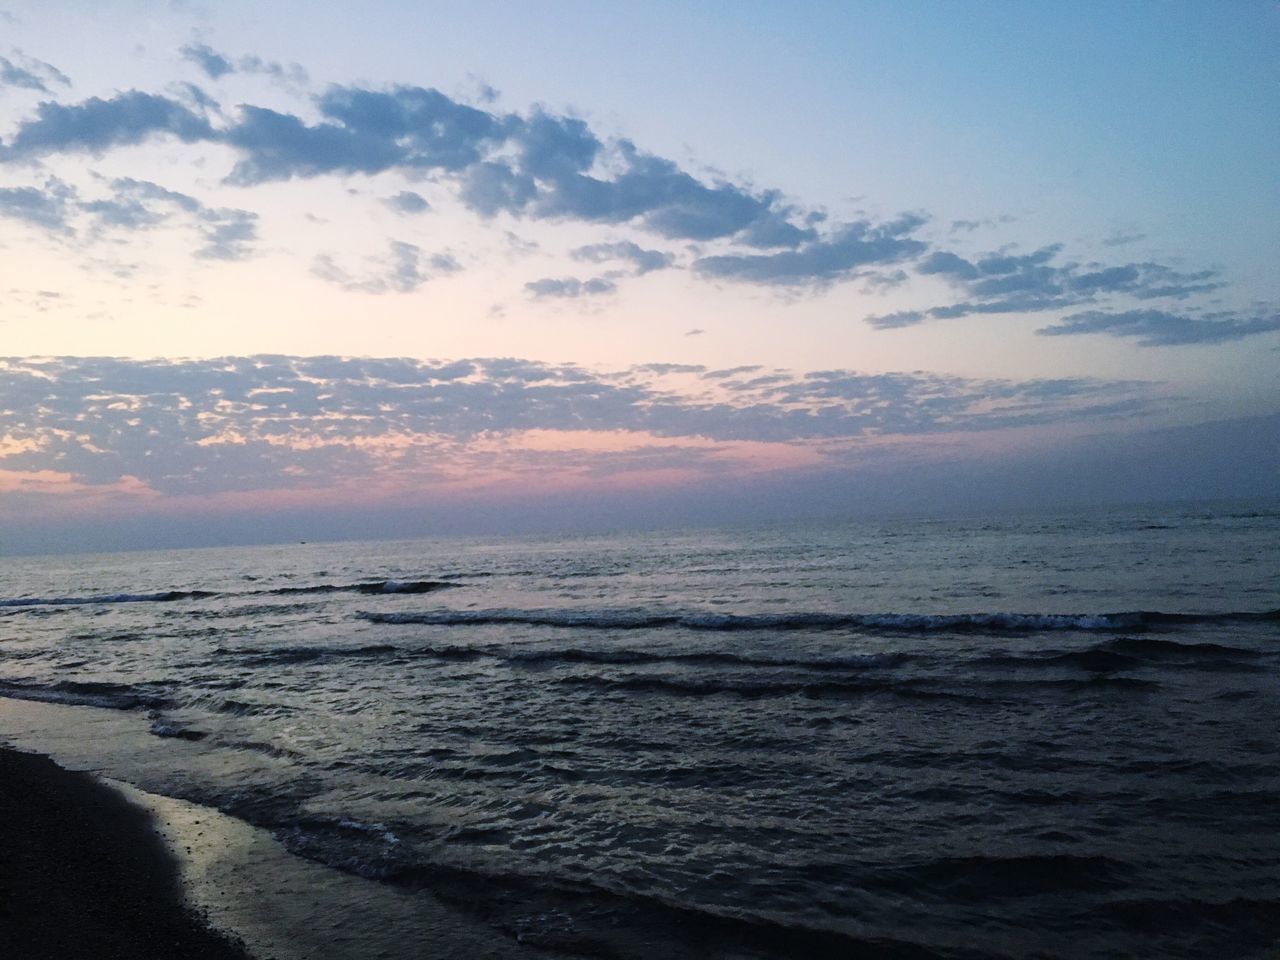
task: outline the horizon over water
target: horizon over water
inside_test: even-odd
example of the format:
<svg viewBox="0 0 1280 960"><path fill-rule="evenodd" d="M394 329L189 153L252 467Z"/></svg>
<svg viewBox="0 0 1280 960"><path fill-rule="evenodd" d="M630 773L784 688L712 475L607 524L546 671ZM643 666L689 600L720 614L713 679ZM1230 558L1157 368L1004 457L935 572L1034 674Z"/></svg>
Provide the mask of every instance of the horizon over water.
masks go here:
<svg viewBox="0 0 1280 960"><path fill-rule="evenodd" d="M109 708L134 717L163 757L122 744L101 758L102 770L153 792L200 802L270 830L299 856L451 902L523 943L593 956L1019 958L1271 956L1280 937L1280 741L1280 500L1130 505L975 516L876 518L568 535L334 542L9 558L0 571L0 697Z"/></svg>
<svg viewBox="0 0 1280 960"><path fill-rule="evenodd" d="M580 525L565 524L560 517L548 518L547 523L508 529L454 527L416 530L406 534L343 535L312 532L307 535L271 534L269 539L229 539L224 541L179 543L118 540L85 548L28 549L25 545L10 553L2 552L7 545L0 540L0 559L26 560L73 557L109 557L119 554L165 553L242 548L396 543L517 542L647 535L657 536L706 531L734 531L744 535L784 527L794 528L916 522L1011 521L1052 516L1083 516L1118 512L1248 510L1255 506L1280 506L1280 497L1182 497L1132 500L1031 503L1013 503L998 507L983 503L940 510L875 509L864 513L824 509L818 512L769 516L711 518L704 521L678 518L656 522L649 516L632 517L630 521L603 523L593 519Z"/></svg>

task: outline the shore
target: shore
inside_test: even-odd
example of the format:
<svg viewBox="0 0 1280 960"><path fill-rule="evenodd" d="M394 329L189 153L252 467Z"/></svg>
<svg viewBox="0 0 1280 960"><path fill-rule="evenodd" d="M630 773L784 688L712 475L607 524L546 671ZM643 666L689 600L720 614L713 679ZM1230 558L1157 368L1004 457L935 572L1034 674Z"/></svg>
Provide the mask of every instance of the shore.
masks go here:
<svg viewBox="0 0 1280 960"><path fill-rule="evenodd" d="M247 960L243 948L210 927L184 903L178 862L153 826L150 814L92 776L65 770L46 757L0 748L0 955L27 960L170 960L176 956L196 960Z"/></svg>
<svg viewBox="0 0 1280 960"><path fill-rule="evenodd" d="M401 889L333 869L291 853L267 831L203 805L143 789L175 766L242 768L245 758L201 743L150 735L147 722L135 712L0 698L0 940L0 958L19 960L151 960L425 960L501 960L531 956L551 960L563 954L531 947L421 890Z"/></svg>

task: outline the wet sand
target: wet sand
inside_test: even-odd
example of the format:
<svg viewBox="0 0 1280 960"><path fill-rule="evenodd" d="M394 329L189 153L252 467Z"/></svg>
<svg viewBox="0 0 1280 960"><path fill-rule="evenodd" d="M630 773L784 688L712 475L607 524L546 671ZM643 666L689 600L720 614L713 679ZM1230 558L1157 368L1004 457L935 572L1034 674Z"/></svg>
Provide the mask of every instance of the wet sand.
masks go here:
<svg viewBox="0 0 1280 960"><path fill-rule="evenodd" d="M210 929L184 902L178 863L161 837L153 829L150 815L92 776L63 770L46 757L0 749L0 934L0 956L26 960L169 960L178 956L195 960L243 960L248 955L228 938Z"/></svg>
<svg viewBox="0 0 1280 960"><path fill-rule="evenodd" d="M0 745L0 765L0 958L19 960L159 960L493 960L529 957L552 960L561 953L533 948L422 891L397 888L332 869L291 854L268 832L203 805L142 790L119 778L142 778L171 751L208 755L206 745L148 735L145 721L131 712L0 698Z"/></svg>

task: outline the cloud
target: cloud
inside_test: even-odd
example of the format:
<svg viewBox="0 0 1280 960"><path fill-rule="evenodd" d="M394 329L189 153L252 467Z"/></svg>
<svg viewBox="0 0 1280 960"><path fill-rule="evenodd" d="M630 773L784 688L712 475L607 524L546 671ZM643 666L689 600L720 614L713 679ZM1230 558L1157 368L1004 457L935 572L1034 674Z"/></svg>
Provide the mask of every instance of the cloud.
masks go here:
<svg viewBox="0 0 1280 960"><path fill-rule="evenodd" d="M90 240L114 230L147 230L167 224L185 225L194 230L199 242L194 255L206 260L242 260L251 255L253 241L257 240L257 215L250 211L207 206L195 198L144 180L121 177L109 181L109 195L86 201L75 188L57 178L47 179L43 187L0 187L0 215L42 228L60 236L73 236L79 225L88 224Z"/></svg>
<svg viewBox="0 0 1280 960"><path fill-rule="evenodd" d="M218 80L223 76L235 72L235 67L228 58L204 44L190 44L181 48L180 52L183 58L197 65L211 80Z"/></svg>
<svg viewBox="0 0 1280 960"><path fill-rule="evenodd" d="M699 259L693 265L695 271L708 278L740 280L761 284L797 287L802 286L822 286L854 276L860 268L894 263L917 256L925 251L927 245L909 235L925 222L923 217L907 215L895 221L879 224L862 221L842 225L831 238L808 242L797 249L771 254L709 256Z"/></svg>
<svg viewBox="0 0 1280 960"><path fill-rule="evenodd" d="M69 233L68 220L75 208L76 191L71 186L55 178L50 178L42 188L29 187L0 188L0 216L13 219L57 233Z"/></svg>
<svg viewBox="0 0 1280 960"><path fill-rule="evenodd" d="M80 208L94 217L99 228L134 230L146 229L177 220L185 223L195 230L200 242L194 254L201 259L232 261L245 259L252 254L252 244L257 238L257 214L243 209L209 207L190 195L170 190L152 182L128 178L117 178L110 182L112 193L108 198L80 203Z"/></svg>
<svg viewBox="0 0 1280 960"><path fill-rule="evenodd" d="M424 213L430 209L430 204L419 193L404 190L383 201L387 206L398 213L412 215Z"/></svg>
<svg viewBox="0 0 1280 960"><path fill-rule="evenodd" d="M1038 329L1037 333L1044 336L1057 336L1102 333L1115 337L1136 338L1139 346L1170 346L1200 344L1215 344L1280 330L1280 313L1244 315L1234 312L1220 312L1197 317L1151 309L1118 312L1088 311L1068 316L1054 324Z"/></svg>
<svg viewBox="0 0 1280 960"><path fill-rule="evenodd" d="M573 258L582 261L597 263L620 260L632 263L638 276L654 271L669 268L674 262L674 255L662 251L642 248L634 242L623 241L619 242L593 244L577 248L572 253Z"/></svg>
<svg viewBox="0 0 1280 960"><path fill-rule="evenodd" d="M69 78L59 70L46 62L25 56L19 51L13 51L14 60L0 55L0 87L7 86L29 89L47 94L51 93L50 84L67 87L71 83Z"/></svg>
<svg viewBox="0 0 1280 960"><path fill-rule="evenodd" d="M899 311L884 315L870 315L865 318L867 323L878 329L894 329L918 324L927 319L922 311L909 310L907 311Z"/></svg>
<svg viewBox="0 0 1280 960"><path fill-rule="evenodd" d="M992 252L971 260L951 251L935 250L919 261L915 270L922 275L939 277L966 294L967 299L947 305L865 317L866 322L878 329L898 328L938 319L952 319L978 314L1045 311L1092 303L1104 298L1125 297L1138 300L1167 299L1185 300L1193 296L1215 291L1225 286L1215 269L1184 273L1162 264L1146 261L1114 265L1075 262L1055 263L1062 250L1062 244L1050 244L1024 255L1004 251Z"/></svg>
<svg viewBox="0 0 1280 960"><path fill-rule="evenodd" d="M331 255L321 254L314 259L312 269L314 275L349 291L376 294L414 292L431 279L462 270L461 266L453 256L445 251L427 255L415 244L391 239L388 243L388 255L382 258L372 258L375 269L363 276L354 276L338 265Z"/></svg>
<svg viewBox="0 0 1280 960"><path fill-rule="evenodd" d="M256 239L258 214L243 210L228 208L211 209L203 208L198 215L198 228L204 242L195 255L205 259L232 261L246 259L250 254L250 244Z"/></svg>
<svg viewBox="0 0 1280 960"><path fill-rule="evenodd" d="M181 48L180 52L185 59L199 67L210 79L215 81L226 75L236 73L265 75L280 81L304 86L309 80L306 70L295 62L287 65L272 61L266 61L255 55L247 55L233 60L204 44L190 44Z"/></svg>
<svg viewBox="0 0 1280 960"><path fill-rule="evenodd" d="M243 186L334 174L431 173L452 179L464 204L477 214L635 226L667 239L730 242L749 248L798 253L801 262L790 267L704 263L707 272L756 279L771 271L782 278L804 269L830 278L842 268L820 265L820 260L858 259L858 243L881 242L894 225L850 224L818 232L823 215L796 210L775 191L760 191L724 180L706 183L667 159L642 151L626 138L604 142L583 120L538 110L529 115L491 113L459 102L434 89L399 85L385 90L335 85L313 99L319 122L254 104L242 104L235 118L218 128L177 100L135 91L73 105L41 104L35 118L20 123L0 159L12 161L57 152L96 152L166 134L187 143L206 141L230 146L236 157L227 181ZM212 76L242 67L205 46L192 45L184 51Z"/></svg>
<svg viewBox="0 0 1280 960"><path fill-rule="evenodd" d="M103 358L0 359L0 471L53 471L85 484L114 484L129 476L164 494L206 494L229 490L306 489L392 475L411 483L452 471L461 477L528 430L658 438L659 446L752 443L798 444L819 453L829 441L983 431L1127 415L1153 402L1145 385L1078 379L1016 381L971 379L923 374L865 374L840 369L806 373L756 367L709 371L697 365L659 364L609 371L511 358L452 361L359 358L258 356L195 360L134 360ZM506 455L510 467L535 465L517 450Z"/></svg>
<svg viewBox="0 0 1280 960"><path fill-rule="evenodd" d="M139 144L153 136L169 135L185 143L214 139L214 132L207 120L176 101L165 97L133 90L105 99L94 97L70 106L48 101L40 103L36 109L36 118L22 123L8 144L0 147L0 161L27 160L53 153L70 152L102 153L109 148Z"/></svg>
<svg viewBox="0 0 1280 960"><path fill-rule="evenodd" d="M535 299L557 298L570 299L616 293L617 285L613 280L604 277L582 280L572 277L564 278L545 278L528 282L524 286L527 293Z"/></svg>
<svg viewBox="0 0 1280 960"><path fill-rule="evenodd" d="M566 222L637 230L664 241L684 241L697 251L689 269L706 280L761 285L792 293L810 293L860 278L867 293L901 284L909 269L952 287L954 302L865 318L873 327L888 328L974 315L1059 310L1130 300L1188 300L1225 287L1218 270L1181 271L1154 261L1110 263L1067 260L1059 243L1022 253L1005 248L976 255L932 247L920 236L927 217L911 213L889 221L828 219L821 211L799 208L776 190L716 176L696 175L670 159L643 150L629 139L604 137L587 120L542 109L517 114L464 103L435 89L404 85L381 88L338 84L306 98L308 108L296 113L249 102L225 115L203 91L189 85L171 97L134 90L68 104L45 101L0 144L0 164L33 161L55 154L99 153L160 138L216 147L211 156L231 158L224 182L243 187L315 177L396 174L452 189L464 207L479 217ZM414 262L410 253L392 253L393 264L356 277L325 255L313 262L315 273L353 290L376 292L416 289L422 277L446 271L448 265ZM628 240L580 245L571 254L583 263L626 263L637 274L675 266L674 254ZM291 67L249 56L234 58L195 42L182 49L183 56L215 80L231 73L257 73L292 82L303 76ZM255 222L247 211L221 211L205 215L204 257L235 258L252 236ZM612 292L618 272L591 280L545 278L526 285L530 295L570 297ZM401 215L427 210L427 200L408 188L382 201ZM970 233L1006 219L952 221L950 233ZM30 216L57 223L57 211L32 208ZM17 211L25 197L11 196L10 207ZM11 63L35 76L29 63Z"/></svg>
<svg viewBox="0 0 1280 960"><path fill-rule="evenodd" d="M1115 247L1127 245L1146 239L1147 234L1134 231L1122 231L1118 230L1113 232L1101 241L1104 246L1111 247Z"/></svg>
<svg viewBox="0 0 1280 960"><path fill-rule="evenodd" d="M315 100L324 121L311 126L296 116L252 105L242 106L238 120L219 136L241 154L228 179L242 185L336 173L374 174L392 169L460 172L480 162L484 148L498 145L504 138L504 124L488 113L458 103L438 91L414 87L398 87L386 92L334 86Z"/></svg>
<svg viewBox="0 0 1280 960"><path fill-rule="evenodd" d="M978 268L968 261L951 252L943 251L935 251L917 265L918 272L925 275L938 274L963 280L975 279L978 275Z"/></svg>
<svg viewBox="0 0 1280 960"><path fill-rule="evenodd" d="M116 178L107 183L108 193L95 199L84 199L74 187L56 178L50 178L40 187L0 188L0 217L8 217L45 230L56 236L67 237L79 234L89 243L115 231L144 231L167 225L184 226L194 231L199 242L194 254L197 258L232 261L248 258L257 237L257 215L247 210L209 207L190 195L170 190L152 182L127 178Z"/></svg>

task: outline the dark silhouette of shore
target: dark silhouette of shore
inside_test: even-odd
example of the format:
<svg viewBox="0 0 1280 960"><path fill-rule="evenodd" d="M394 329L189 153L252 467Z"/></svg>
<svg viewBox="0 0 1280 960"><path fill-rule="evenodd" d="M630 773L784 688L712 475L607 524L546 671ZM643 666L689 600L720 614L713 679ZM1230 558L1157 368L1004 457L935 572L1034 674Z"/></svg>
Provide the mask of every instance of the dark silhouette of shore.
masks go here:
<svg viewBox="0 0 1280 960"><path fill-rule="evenodd" d="M183 905L176 861L151 826L150 815L89 775L66 771L44 756L0 749L0 936L0 955L18 960L214 960L247 960L247 954L238 946L212 930Z"/></svg>

